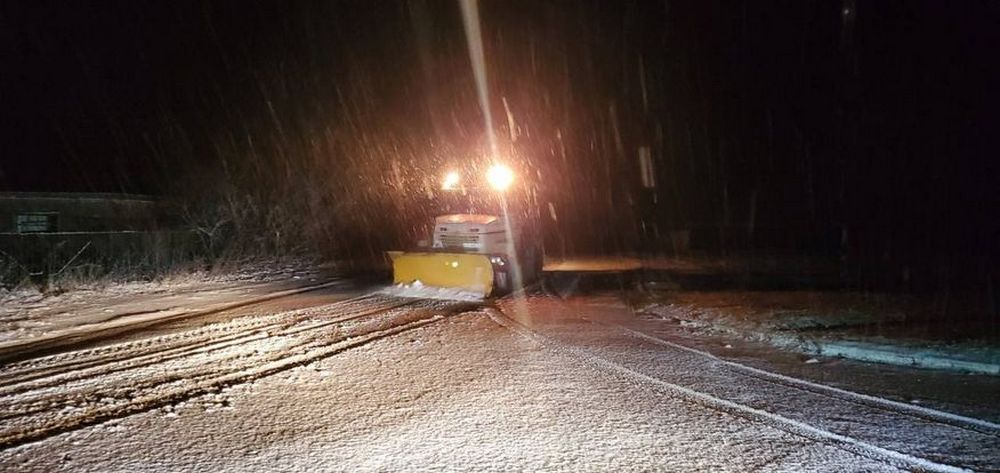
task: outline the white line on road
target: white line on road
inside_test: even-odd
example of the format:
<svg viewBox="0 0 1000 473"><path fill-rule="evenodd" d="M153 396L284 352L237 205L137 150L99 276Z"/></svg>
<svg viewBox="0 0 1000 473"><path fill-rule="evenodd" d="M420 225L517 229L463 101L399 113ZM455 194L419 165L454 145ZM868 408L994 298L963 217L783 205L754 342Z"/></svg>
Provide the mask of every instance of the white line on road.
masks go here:
<svg viewBox="0 0 1000 473"><path fill-rule="evenodd" d="M728 413L740 414L744 417L769 421L771 425L791 433L832 444L850 452L892 464L899 463L918 470L948 473L972 471L958 467L939 463L881 447L850 437L818 428L811 425L776 414L726 400L638 372L627 367L600 357L589 351L568 345L536 332L498 310L486 309L487 314L496 323L514 332L560 351L568 352L576 357L627 378L664 388L694 402Z"/></svg>
<svg viewBox="0 0 1000 473"><path fill-rule="evenodd" d="M960 423L979 427L989 431L984 433L994 435L1000 435L1000 425L986 420L974 418L905 403L816 383L718 358L714 354L668 341L627 327L622 325L591 320L583 316L584 320L597 324L615 327L629 334L658 344L667 346L702 356L729 367L763 377L799 386L812 391L823 391L834 394L855 399L866 403L887 406L894 410L907 411L921 417L951 424Z"/></svg>

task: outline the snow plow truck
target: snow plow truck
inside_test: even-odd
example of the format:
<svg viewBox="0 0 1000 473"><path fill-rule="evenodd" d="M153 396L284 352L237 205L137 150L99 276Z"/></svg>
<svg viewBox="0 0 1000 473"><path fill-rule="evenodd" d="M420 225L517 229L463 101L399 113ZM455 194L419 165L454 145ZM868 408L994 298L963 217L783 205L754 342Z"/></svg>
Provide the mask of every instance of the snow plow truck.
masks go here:
<svg viewBox="0 0 1000 473"><path fill-rule="evenodd" d="M398 285L414 285L455 290L487 297L506 294L538 278L541 274L542 256L536 232L532 231L534 226L512 224L510 217L506 215L506 205L501 205L502 210L499 215L479 213L456 213L437 216L434 220L431 245L411 251L392 251L386 252L392 264L394 283ZM486 174L487 180L502 201L504 192L513 180L513 173L503 165L493 165ZM445 176L442 189L448 191L457 188L459 179L457 173L451 172Z"/></svg>

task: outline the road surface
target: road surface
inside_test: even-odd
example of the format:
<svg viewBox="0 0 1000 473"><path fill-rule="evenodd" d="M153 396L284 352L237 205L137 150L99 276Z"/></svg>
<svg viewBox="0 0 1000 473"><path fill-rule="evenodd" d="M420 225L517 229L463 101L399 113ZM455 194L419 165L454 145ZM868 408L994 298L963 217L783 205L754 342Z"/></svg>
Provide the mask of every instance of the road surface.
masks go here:
<svg viewBox="0 0 1000 473"><path fill-rule="evenodd" d="M942 378L924 382L912 371L823 362L799 373L777 355L736 348L741 355L718 357L704 350L715 342L686 339L654 321L637 318L615 294L591 294L564 300L541 293L484 304L404 298L374 293L357 296L292 296L288 301L153 329L84 347L2 365L0 376L0 470L9 471L398 471L403 470L582 471L951 471L1000 469L1000 429L995 401L997 382L986 377L960 378L970 401L953 392L920 404L905 401L900 392L925 392ZM883 372L890 385L880 386L875 372ZM831 373L831 379L816 381L818 372Z"/></svg>

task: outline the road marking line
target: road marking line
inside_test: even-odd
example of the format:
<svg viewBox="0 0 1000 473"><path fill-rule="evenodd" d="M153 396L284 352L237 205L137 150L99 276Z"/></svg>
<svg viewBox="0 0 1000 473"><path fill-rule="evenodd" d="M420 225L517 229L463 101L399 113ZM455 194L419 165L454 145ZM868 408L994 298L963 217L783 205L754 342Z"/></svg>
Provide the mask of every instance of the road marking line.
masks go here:
<svg viewBox="0 0 1000 473"><path fill-rule="evenodd" d="M495 309L485 308L486 312L494 322L509 329L514 332L560 351L568 352L583 360L632 379L655 385L678 394L683 398L720 411L768 421L770 425L790 433L831 444L851 453L892 464L901 463L908 467L926 471L949 473L972 471L964 468L940 463L888 449L850 437L832 432L783 416L720 398L653 377L600 357L589 351L568 345L534 331L518 321Z"/></svg>
<svg viewBox="0 0 1000 473"><path fill-rule="evenodd" d="M816 383L722 359L711 353L672 342L617 324L595 321L582 316L584 320L597 324L616 327L634 336L659 344L682 350L708 358L723 365L758 375L762 377L775 379L812 390L818 390L834 393L870 403L886 405L901 410L909 411L921 417L928 417L941 421L955 422L968 424L992 431L993 432L979 432L990 435L1000 435L1000 425L986 420L960 415L865 394Z"/></svg>

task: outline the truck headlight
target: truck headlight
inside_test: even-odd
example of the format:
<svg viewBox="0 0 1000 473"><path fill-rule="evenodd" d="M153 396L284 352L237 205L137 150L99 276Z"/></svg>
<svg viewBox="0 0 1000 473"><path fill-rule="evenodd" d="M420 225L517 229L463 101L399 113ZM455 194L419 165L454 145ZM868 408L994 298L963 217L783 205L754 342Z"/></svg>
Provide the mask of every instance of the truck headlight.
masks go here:
<svg viewBox="0 0 1000 473"><path fill-rule="evenodd" d="M514 173L508 166L501 164L494 164L487 170L486 177L487 181L492 188L500 192L504 192L513 182L514 178Z"/></svg>
<svg viewBox="0 0 1000 473"><path fill-rule="evenodd" d="M457 189L460 182L460 176L458 172L454 171L450 171L445 174L442 183L441 190L453 190Z"/></svg>

